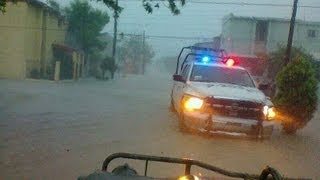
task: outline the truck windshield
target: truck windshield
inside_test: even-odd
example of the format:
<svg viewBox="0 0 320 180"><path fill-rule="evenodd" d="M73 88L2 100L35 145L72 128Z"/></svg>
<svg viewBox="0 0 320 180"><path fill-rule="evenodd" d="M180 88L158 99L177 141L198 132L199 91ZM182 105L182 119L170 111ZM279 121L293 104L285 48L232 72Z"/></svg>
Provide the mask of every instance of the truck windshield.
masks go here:
<svg viewBox="0 0 320 180"><path fill-rule="evenodd" d="M194 64L190 78L190 81L205 82L210 82L223 83L234 84L242 86L251 87L255 87L255 86L252 79L246 70L230 68L215 66L195 65Z"/></svg>

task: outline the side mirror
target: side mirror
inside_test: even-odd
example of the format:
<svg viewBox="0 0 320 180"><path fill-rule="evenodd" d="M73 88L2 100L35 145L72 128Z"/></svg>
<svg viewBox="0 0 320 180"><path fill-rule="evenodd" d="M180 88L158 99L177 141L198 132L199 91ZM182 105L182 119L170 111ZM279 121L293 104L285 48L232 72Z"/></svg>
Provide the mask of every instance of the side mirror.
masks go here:
<svg viewBox="0 0 320 180"><path fill-rule="evenodd" d="M259 84L258 87L258 89L263 90L267 90L269 86L269 84Z"/></svg>
<svg viewBox="0 0 320 180"><path fill-rule="evenodd" d="M178 74L174 74L173 77L173 79L174 81L185 82L185 81L182 76Z"/></svg>

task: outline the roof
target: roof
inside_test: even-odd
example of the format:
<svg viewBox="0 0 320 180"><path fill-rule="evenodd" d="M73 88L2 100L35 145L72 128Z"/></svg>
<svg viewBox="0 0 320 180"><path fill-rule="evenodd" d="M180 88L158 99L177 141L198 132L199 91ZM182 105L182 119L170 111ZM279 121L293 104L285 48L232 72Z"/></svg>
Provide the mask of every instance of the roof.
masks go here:
<svg viewBox="0 0 320 180"><path fill-rule="evenodd" d="M232 12L231 14L224 16L223 21L224 23L230 20L241 20L258 21L263 21L280 22L289 23L290 21L290 19L283 18L265 17L257 17L251 16L253 17L247 16L235 16ZM300 19L296 19L296 23L301 24L309 25L313 25L320 26L320 22L314 21L305 21Z"/></svg>
<svg viewBox="0 0 320 180"><path fill-rule="evenodd" d="M64 16L57 10L51 7L45 3L38 0L19 0L17 1L25 2L30 5L34 6L35 7L41 8L47 11L51 14L52 14L58 18L60 19L64 19Z"/></svg>

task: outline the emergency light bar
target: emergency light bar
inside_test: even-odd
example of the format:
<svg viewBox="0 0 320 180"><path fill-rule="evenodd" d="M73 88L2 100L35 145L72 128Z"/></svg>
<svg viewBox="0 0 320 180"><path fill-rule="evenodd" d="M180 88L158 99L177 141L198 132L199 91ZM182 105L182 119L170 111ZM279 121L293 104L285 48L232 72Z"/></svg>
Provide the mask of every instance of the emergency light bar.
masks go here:
<svg viewBox="0 0 320 180"><path fill-rule="evenodd" d="M215 57L217 57L223 59L227 57L227 54L225 50L223 49L216 49L203 47L191 46L186 46L188 47L183 47L180 52L177 59L176 70L176 72L174 73L178 74L179 68L179 67L183 67L184 64L187 58L191 55L198 57L202 57L202 62L207 63L215 59L217 58L212 58L215 56L210 55L205 55L204 57L204 54L210 54L210 52L219 54L221 54ZM190 50L191 52L192 53L188 53L180 65L180 60L181 56L186 49ZM194 51L202 51L205 53L194 53Z"/></svg>
<svg viewBox="0 0 320 180"><path fill-rule="evenodd" d="M239 62L237 57L231 56L233 57L228 57L223 60L222 62L228 66L230 67L238 64Z"/></svg>

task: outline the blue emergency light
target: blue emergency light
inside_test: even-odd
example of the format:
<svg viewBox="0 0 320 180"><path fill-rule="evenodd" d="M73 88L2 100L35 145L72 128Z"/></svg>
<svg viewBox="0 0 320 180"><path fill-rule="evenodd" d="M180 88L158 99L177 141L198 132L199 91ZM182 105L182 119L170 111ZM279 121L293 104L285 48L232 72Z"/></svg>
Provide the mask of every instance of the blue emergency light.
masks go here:
<svg viewBox="0 0 320 180"><path fill-rule="evenodd" d="M206 56L204 56L203 58L202 56L202 61L203 63L207 63L211 60L210 57Z"/></svg>

